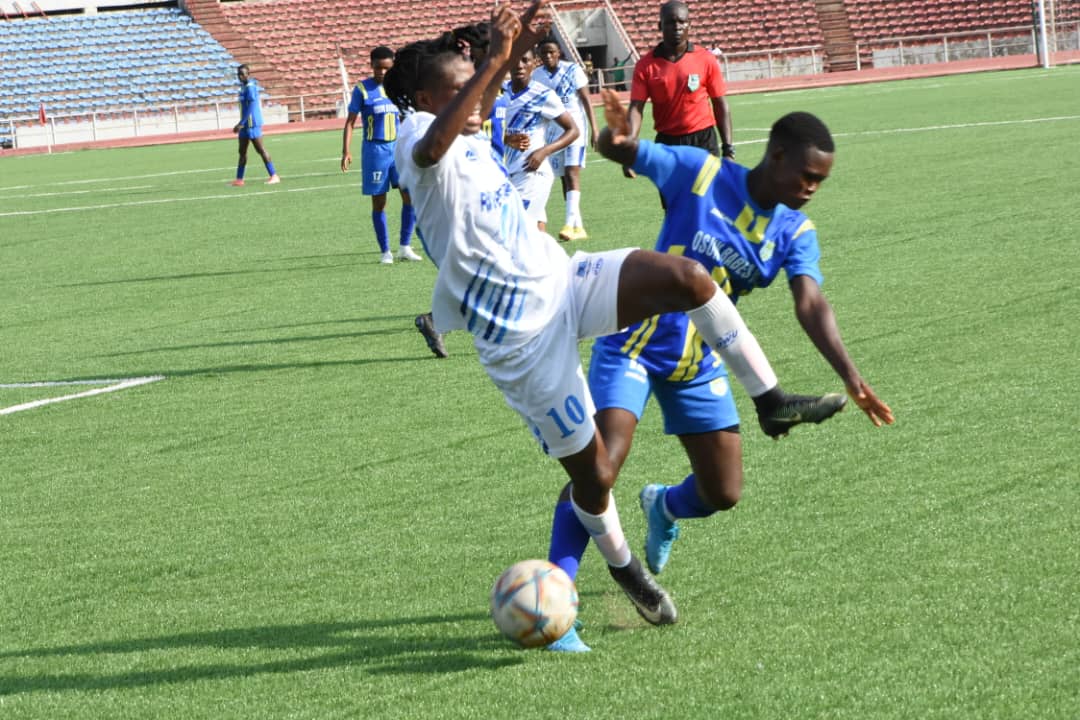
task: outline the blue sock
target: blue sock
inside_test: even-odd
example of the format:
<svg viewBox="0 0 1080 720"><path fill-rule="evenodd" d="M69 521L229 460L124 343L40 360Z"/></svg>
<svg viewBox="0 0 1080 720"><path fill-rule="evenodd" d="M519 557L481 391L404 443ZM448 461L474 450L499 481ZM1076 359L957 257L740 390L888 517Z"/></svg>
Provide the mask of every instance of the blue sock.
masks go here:
<svg viewBox="0 0 1080 720"><path fill-rule="evenodd" d="M272 176L276 174L276 172L272 161L265 164L269 175Z"/></svg>
<svg viewBox="0 0 1080 720"><path fill-rule="evenodd" d="M400 246L406 246L410 245L411 239L416 223L415 211L412 205L403 205L401 209L401 219Z"/></svg>
<svg viewBox="0 0 1080 720"><path fill-rule="evenodd" d="M708 506L698 493L696 485L696 479L694 474L690 474L679 486L670 486L664 496L665 505L670 515L676 519L685 518L696 518L707 517L715 513L715 509Z"/></svg>
<svg viewBox="0 0 1080 720"><path fill-rule="evenodd" d="M385 212L381 211L372 211L372 220L374 227L376 238L381 252L385 253L389 250L388 231L387 218Z"/></svg>
<svg viewBox="0 0 1080 720"><path fill-rule="evenodd" d="M582 558L590 540L590 536L575 514L570 501L561 501L556 504L553 519L548 559L565 571L571 579L575 579Z"/></svg>
<svg viewBox="0 0 1080 720"><path fill-rule="evenodd" d="M245 175L246 165L237 165L236 178L238 180L243 180Z"/></svg>

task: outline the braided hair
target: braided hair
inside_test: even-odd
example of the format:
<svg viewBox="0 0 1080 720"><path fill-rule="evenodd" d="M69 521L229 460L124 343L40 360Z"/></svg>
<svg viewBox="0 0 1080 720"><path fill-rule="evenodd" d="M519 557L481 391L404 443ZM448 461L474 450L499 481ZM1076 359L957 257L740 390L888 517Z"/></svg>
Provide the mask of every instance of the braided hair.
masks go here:
<svg viewBox="0 0 1080 720"><path fill-rule="evenodd" d="M448 60L461 57L457 47L457 41L452 33L447 32L434 39L414 42L400 49L395 53L393 66L384 78L384 91L394 104L403 112L416 110L416 91L430 88L432 82L441 78L444 65Z"/></svg>

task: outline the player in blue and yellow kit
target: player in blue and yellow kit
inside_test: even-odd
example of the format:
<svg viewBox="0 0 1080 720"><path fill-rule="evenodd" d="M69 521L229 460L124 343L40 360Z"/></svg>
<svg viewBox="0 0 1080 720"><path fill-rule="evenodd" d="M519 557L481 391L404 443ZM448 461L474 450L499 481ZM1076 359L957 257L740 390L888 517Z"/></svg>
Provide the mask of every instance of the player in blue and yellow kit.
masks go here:
<svg viewBox="0 0 1080 720"><path fill-rule="evenodd" d="M675 147L633 139L618 97L605 91L607 126L597 147L604 156L654 180L668 207L655 250L692 258L703 264L733 301L757 287L768 287L783 269L794 297L796 314L805 332L844 382L848 393L876 426L893 423L892 412L863 379L842 342L832 309L820 289L819 248L814 224L800 211L832 170L834 145L827 127L810 113L787 114L773 126L763 160L752 170L696 147ZM588 381L597 407L596 420L614 467L619 469L629 452L634 431L650 393L655 395L664 415L665 433L679 435L693 471L678 486L648 485L639 496L647 519L646 557L652 572L662 572L678 532L677 519L705 517L734 506L740 498L743 482L739 421L725 368L685 316L659 315L594 343ZM565 489L555 512L549 558L574 577L589 538L575 518ZM789 427L762 420L762 430L774 437L785 434ZM554 649L584 651L588 648L578 638L572 647Z"/></svg>
<svg viewBox="0 0 1080 720"><path fill-rule="evenodd" d="M394 52L388 47L378 46L370 54L372 76L358 83L353 89L343 132L341 170L346 173L352 161L350 147L353 130L358 117L362 117L363 133L361 162L362 194L372 197L372 220L378 245L381 253L380 263L392 265L394 258L389 246L388 226L385 209L389 187L399 188L398 175L394 160L399 118L399 110L383 92L383 79L393 65ZM415 213L408 192L400 188L402 199L399 260L418 261L422 259L411 247L411 238L416 225Z"/></svg>
<svg viewBox="0 0 1080 720"><path fill-rule="evenodd" d="M239 145L239 157L234 186L243 186L246 167L248 144L253 145L263 161L269 176L266 184L275 184L280 182L270 157L261 142L263 121L261 108L259 87L256 80L250 77L249 65L244 64L237 67L237 77L240 84L239 99L241 119L232 130L238 135Z"/></svg>

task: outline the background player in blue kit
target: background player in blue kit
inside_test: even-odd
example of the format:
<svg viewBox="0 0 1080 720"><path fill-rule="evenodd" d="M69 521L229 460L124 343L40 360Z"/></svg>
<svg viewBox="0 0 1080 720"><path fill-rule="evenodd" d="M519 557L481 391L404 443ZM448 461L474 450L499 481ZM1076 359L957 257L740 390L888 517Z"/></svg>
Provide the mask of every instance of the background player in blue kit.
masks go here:
<svg viewBox="0 0 1080 720"><path fill-rule="evenodd" d="M834 145L826 125L809 113L790 113L774 123L763 160L752 170L692 146L673 147L634 139L618 96L605 91L608 127L598 143L602 155L654 180L666 203L667 211L655 250L692 258L704 265L732 300L772 283L782 269L786 273L800 324L843 381L849 394L876 426L893 423L892 412L863 379L841 340L832 308L821 292L820 253L814 224L798 209L808 202L832 169ZM678 532L677 519L708 516L734 506L740 498L743 482L739 421L723 364L684 315L658 315L616 334L595 340L588 380L598 410L596 420L614 467L620 468L630 450L632 436L651 391L663 411L666 433L679 435L694 471L677 486L648 485L639 496L647 519L646 560L654 573L662 572ZM589 540L570 510L565 489L555 513L549 557L573 577ZM786 433L788 426L761 419L762 430L773 437ZM587 650L580 640L574 647L554 649Z"/></svg>
<svg viewBox="0 0 1080 720"><path fill-rule="evenodd" d="M398 175L394 162L394 151L397 137L399 118L399 110L383 92L383 79L393 65L394 52L389 47L379 46L372 50L370 55L372 76L361 81L353 89L343 132L341 170L346 173L352 161L350 150L352 134L357 118L361 116L363 128L361 165L362 181L362 193L372 197L372 220L377 242L381 252L380 263L392 265L394 257L390 250L387 219L385 209L389 187L399 188ZM399 260L418 261L423 260L411 247L411 238L416 225L415 213L408 192L400 188L402 199Z"/></svg>
<svg viewBox="0 0 1080 720"><path fill-rule="evenodd" d="M231 185L243 187L247 160L247 151L249 143L254 146L263 161L269 176L266 184L276 184L280 181L270 157L261 142L263 120L261 110L259 87L256 80L250 77L250 70L248 64L242 64L237 69L237 77L240 84L239 99L241 118L232 131L238 135L239 145L239 156L236 177Z"/></svg>

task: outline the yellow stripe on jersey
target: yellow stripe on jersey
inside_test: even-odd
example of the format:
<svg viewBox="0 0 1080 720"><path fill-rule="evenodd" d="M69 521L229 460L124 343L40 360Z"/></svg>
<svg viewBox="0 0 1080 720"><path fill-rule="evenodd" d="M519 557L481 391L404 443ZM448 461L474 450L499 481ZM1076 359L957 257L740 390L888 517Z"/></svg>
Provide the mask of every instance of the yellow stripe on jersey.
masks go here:
<svg viewBox="0 0 1080 720"><path fill-rule="evenodd" d="M648 343L658 326L659 316L657 315L649 318L642 322L638 329L634 331L621 348L620 352L627 355L632 359L639 357L644 348Z"/></svg>
<svg viewBox="0 0 1080 720"><path fill-rule="evenodd" d="M804 221L795 232L792 239L796 239L804 233L811 230L815 230L816 227L812 221L808 218L804 220Z"/></svg>
<svg viewBox="0 0 1080 720"><path fill-rule="evenodd" d="M389 141L387 142L396 140L397 124L397 117L392 113L388 113L383 115L384 121L384 140Z"/></svg>
<svg viewBox="0 0 1080 720"><path fill-rule="evenodd" d="M682 355L674 371L668 376L667 381L682 382L693 380L700 371L700 366L705 356L702 350L702 340L693 323L688 320Z"/></svg>
<svg viewBox="0 0 1080 720"><path fill-rule="evenodd" d="M355 87L361 92L362 98L366 100L368 96L366 89L362 83L358 83Z"/></svg>
<svg viewBox="0 0 1080 720"><path fill-rule="evenodd" d="M735 220L734 225L745 239L752 243L759 244L763 241L767 227L771 218L764 216L757 216L748 203L743 209Z"/></svg>
<svg viewBox="0 0 1080 720"><path fill-rule="evenodd" d="M667 248L666 254L669 254L681 256L685 254L686 246L682 245L672 245Z"/></svg>
<svg viewBox="0 0 1080 720"><path fill-rule="evenodd" d="M717 174L721 167L721 160L711 155L706 158L692 186L692 192L699 196L704 196L705 192Z"/></svg>
<svg viewBox="0 0 1080 720"><path fill-rule="evenodd" d="M711 276L725 294L731 297L733 292L729 274L725 266L719 265L712 270Z"/></svg>

